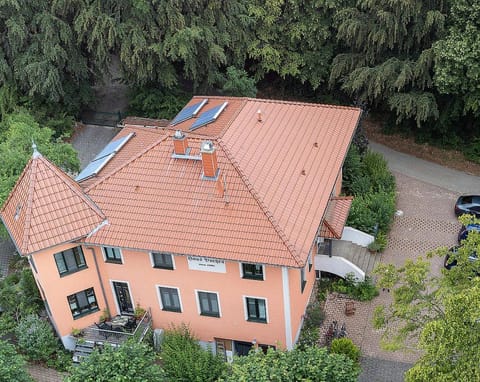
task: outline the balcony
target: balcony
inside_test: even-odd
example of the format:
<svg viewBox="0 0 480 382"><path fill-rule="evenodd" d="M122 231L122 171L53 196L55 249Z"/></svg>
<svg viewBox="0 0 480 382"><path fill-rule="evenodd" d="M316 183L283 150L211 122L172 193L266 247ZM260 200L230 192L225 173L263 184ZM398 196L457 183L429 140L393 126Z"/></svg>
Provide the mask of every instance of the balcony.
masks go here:
<svg viewBox="0 0 480 382"><path fill-rule="evenodd" d="M135 324L129 331L124 324L115 325L115 318L104 326L106 328L100 328L96 325L89 326L83 330L83 342L90 343L97 345L109 344L117 346L130 339L134 339L139 342L143 340L148 330L151 326L151 312L149 308L140 319L136 320ZM119 316L122 318L125 316Z"/></svg>

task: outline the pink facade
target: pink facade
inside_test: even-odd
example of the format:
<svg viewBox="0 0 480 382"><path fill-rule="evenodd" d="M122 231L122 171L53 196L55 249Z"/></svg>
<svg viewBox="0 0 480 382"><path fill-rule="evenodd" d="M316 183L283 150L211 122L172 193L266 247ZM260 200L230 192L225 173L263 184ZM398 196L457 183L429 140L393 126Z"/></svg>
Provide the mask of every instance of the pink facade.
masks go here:
<svg viewBox="0 0 480 382"><path fill-rule="evenodd" d="M255 341L260 344L292 348L300 329L304 312L310 296L315 279L314 267L305 266L305 284L302 292L300 270L275 266L263 266L263 280L246 279L242 277L242 269L240 263L231 261L224 262L225 273L190 269L186 255L173 256L174 270L153 268L151 253L121 249L121 263L110 263L106 261L101 247L82 246L86 267L61 277L53 255L72 247L72 245L63 245L31 255L31 260L36 270L34 274L43 296L46 300L59 335L63 338L70 335L72 328L83 328L99 322L103 310L108 307L112 316L127 313L121 309L119 299L113 287L114 281L127 284L132 307L139 306L152 309L153 327L167 329L173 325L187 324L201 341L212 342L217 338L245 342ZM67 296L93 288L97 305L91 311L77 318L73 316ZM211 292L218 295L220 317L203 316L200 312L197 291ZM266 300L266 322L252 322L247 319L246 296ZM159 287L176 288L180 299L181 312L162 311Z"/></svg>

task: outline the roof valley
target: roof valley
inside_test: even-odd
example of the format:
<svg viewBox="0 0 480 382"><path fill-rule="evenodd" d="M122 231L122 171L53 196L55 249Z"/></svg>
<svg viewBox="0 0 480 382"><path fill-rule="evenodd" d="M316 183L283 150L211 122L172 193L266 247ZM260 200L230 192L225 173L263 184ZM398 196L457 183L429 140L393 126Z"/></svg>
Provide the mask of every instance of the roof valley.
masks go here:
<svg viewBox="0 0 480 382"><path fill-rule="evenodd" d="M282 229L274 218L272 213L267 207L260 196L255 189L253 185L249 182L248 178L245 174L241 168L239 164L230 152L226 144L218 137L217 142L224 152L227 158L237 172L250 193L265 215L282 241L285 245L295 261L297 265L302 266L301 258L299 257L295 248L290 242L288 238Z"/></svg>

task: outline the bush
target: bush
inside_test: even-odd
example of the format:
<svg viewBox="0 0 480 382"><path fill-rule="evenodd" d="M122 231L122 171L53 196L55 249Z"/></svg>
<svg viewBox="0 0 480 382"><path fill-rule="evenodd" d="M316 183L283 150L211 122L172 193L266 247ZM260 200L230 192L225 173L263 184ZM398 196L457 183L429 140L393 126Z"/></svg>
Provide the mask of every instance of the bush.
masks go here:
<svg viewBox="0 0 480 382"><path fill-rule="evenodd" d="M382 232L378 232L378 233L374 241L368 245L368 249L373 252L383 252L385 249L387 245L387 238L386 234Z"/></svg>
<svg viewBox="0 0 480 382"><path fill-rule="evenodd" d="M353 200L350 212L347 221L347 225L351 226L364 232L371 234L376 234L375 228L378 223L378 230L384 233L388 232L395 212L395 193L377 192L378 193L369 194L362 196L358 196Z"/></svg>
<svg viewBox="0 0 480 382"><path fill-rule="evenodd" d="M343 178L342 179L342 183L344 191L348 194L355 194L352 187L360 180L362 179L361 162L361 156L357 147L357 146L352 144L346 156L342 171Z"/></svg>
<svg viewBox="0 0 480 382"><path fill-rule="evenodd" d="M32 314L27 316L21 320L16 329L16 335L18 339L18 346L22 352L26 355L28 359L35 361L46 361L52 357L58 347L58 343L53 333L52 328L49 323Z"/></svg>
<svg viewBox="0 0 480 382"><path fill-rule="evenodd" d="M309 346L317 346L320 338L320 328L318 327L303 327L299 337L298 343L298 347L302 349Z"/></svg>
<svg viewBox="0 0 480 382"><path fill-rule="evenodd" d="M340 293L345 294L354 299L360 301L370 301L379 294L378 290L369 277L365 277L364 281L358 282L357 281L352 273L346 275L345 279L339 279L331 283L331 289L336 292Z"/></svg>
<svg viewBox="0 0 480 382"><path fill-rule="evenodd" d="M313 303L308 306L306 310L306 314L304 324L305 327L319 327L323 322L325 318L325 314L321 306L317 303Z"/></svg>
<svg viewBox="0 0 480 382"><path fill-rule="evenodd" d="M347 338L340 338L332 340L330 348L330 352L336 354L342 354L348 357L354 362L358 364L359 362L361 352L359 348L353 343L351 339Z"/></svg>
<svg viewBox="0 0 480 382"><path fill-rule="evenodd" d="M205 382L217 380L226 367L225 362L218 356L209 351L204 349L199 345L198 341L185 324L178 327L173 326L172 329L166 331L162 345L162 349L161 356L164 362L163 365L168 381L200 381Z"/></svg>
<svg viewBox="0 0 480 382"><path fill-rule="evenodd" d="M17 353L14 346L4 341L0 341L0 382L8 382L12 381L21 382L33 382L33 379L29 375L26 369L26 364L22 356Z"/></svg>
<svg viewBox="0 0 480 382"><path fill-rule="evenodd" d="M245 70L236 68L233 66L227 67L226 75L226 79L222 89L224 94L229 96L250 97L255 97L257 93L256 82L254 78L250 78Z"/></svg>
<svg viewBox="0 0 480 382"><path fill-rule="evenodd" d="M389 193L395 191L395 179L388 167L387 161L385 159L382 154L378 153L368 150L364 156L362 162L362 173L364 176L368 176L371 181L372 187L372 192L379 192L383 191Z"/></svg>

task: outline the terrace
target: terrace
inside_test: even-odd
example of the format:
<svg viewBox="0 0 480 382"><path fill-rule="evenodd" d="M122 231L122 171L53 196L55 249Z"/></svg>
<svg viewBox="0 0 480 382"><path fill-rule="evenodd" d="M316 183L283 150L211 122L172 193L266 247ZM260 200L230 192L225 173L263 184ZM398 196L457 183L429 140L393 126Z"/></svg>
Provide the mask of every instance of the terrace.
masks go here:
<svg viewBox="0 0 480 382"><path fill-rule="evenodd" d="M81 340L78 340L74 351L73 362L79 362L90 354L95 347L107 344L114 346L119 346L128 340L132 339L138 342L142 342L151 326L151 313L149 308L140 319L136 319L132 316L115 316L112 320L99 325L95 324L83 329Z"/></svg>

